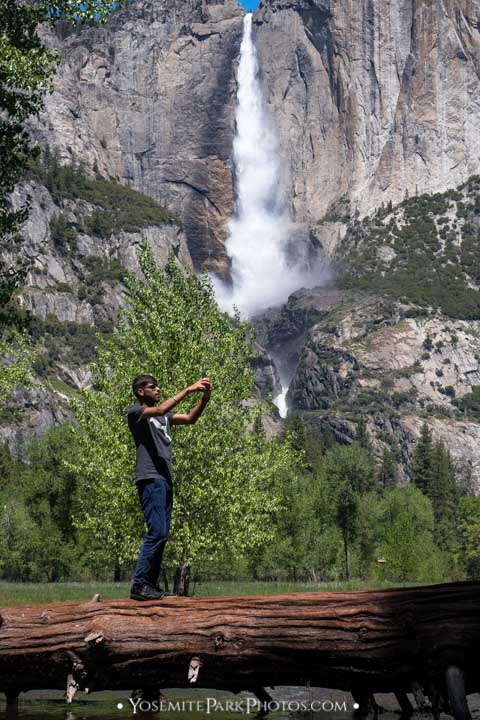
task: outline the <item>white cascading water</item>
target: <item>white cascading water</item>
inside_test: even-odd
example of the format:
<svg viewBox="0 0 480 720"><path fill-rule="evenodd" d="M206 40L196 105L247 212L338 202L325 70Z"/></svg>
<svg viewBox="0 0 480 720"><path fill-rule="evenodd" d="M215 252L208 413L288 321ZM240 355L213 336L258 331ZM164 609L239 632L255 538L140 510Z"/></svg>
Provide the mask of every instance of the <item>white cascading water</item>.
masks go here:
<svg viewBox="0 0 480 720"><path fill-rule="evenodd" d="M303 286L312 286L311 278L299 264L293 266L287 262L287 247L289 239L289 218L276 134L265 108L260 80L257 54L252 37L252 13L245 15L238 73L238 87L236 117L236 135L234 141L234 160L237 196L236 216L229 222L229 237L226 243L226 249L231 261L231 285L227 286L215 277L214 282L217 298L221 307L230 312L236 307L245 319L268 307L285 302L290 293ZM283 417L287 411L285 399L287 388L282 386L282 393L275 401Z"/></svg>
<svg viewBox="0 0 480 720"><path fill-rule="evenodd" d="M216 279L215 284L218 299L221 306L230 312L235 305L243 317L247 318L268 307L284 302L290 293L305 285L305 272L287 262L286 252L289 239L289 219L276 134L265 108L259 76L258 58L252 37L252 13L244 17L244 31L240 54L236 116L236 135L234 141L234 160L237 196L237 215L229 222L229 237L226 243L226 249L231 261L231 286L227 287Z"/></svg>

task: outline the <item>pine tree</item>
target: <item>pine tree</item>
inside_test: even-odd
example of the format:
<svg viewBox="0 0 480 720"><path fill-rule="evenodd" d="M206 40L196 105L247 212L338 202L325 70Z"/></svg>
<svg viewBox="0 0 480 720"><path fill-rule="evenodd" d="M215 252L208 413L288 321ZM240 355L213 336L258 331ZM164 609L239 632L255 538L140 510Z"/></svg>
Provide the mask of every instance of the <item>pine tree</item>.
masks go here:
<svg viewBox="0 0 480 720"><path fill-rule="evenodd" d="M255 416L253 424L253 431L254 435L258 438L259 442L264 442L266 439L266 435L261 415L259 414Z"/></svg>
<svg viewBox="0 0 480 720"><path fill-rule="evenodd" d="M436 519L451 518L455 512L457 501L457 490L456 485L455 470L451 456L447 448L444 443L440 441L434 444L433 454L433 458L435 482L432 497L433 506Z"/></svg>
<svg viewBox="0 0 480 720"><path fill-rule="evenodd" d="M412 479L415 485L426 495L431 498L433 494L434 482L434 467L433 444L432 435L428 426L425 422L421 430L420 436L415 449L412 468Z"/></svg>
<svg viewBox="0 0 480 720"><path fill-rule="evenodd" d="M357 425L356 434L356 440L360 446L367 450L370 455L372 454L372 447L370 437L368 432L367 423L364 417L361 417Z"/></svg>
<svg viewBox="0 0 480 720"><path fill-rule="evenodd" d="M377 481L381 486L384 489L390 488L396 486L397 482L397 470L394 453L386 447L383 452L381 463L378 469Z"/></svg>
<svg viewBox="0 0 480 720"><path fill-rule="evenodd" d="M433 447L433 462L434 484L431 498L434 512L436 526L435 531L436 543L443 549L453 552L458 549L458 515L457 511L458 501L458 495L456 483L455 470L451 456L445 444L439 441Z"/></svg>
<svg viewBox="0 0 480 720"><path fill-rule="evenodd" d="M332 430L329 424L325 424L322 428L321 437L322 455L329 451L328 450L336 445L336 441Z"/></svg>
<svg viewBox="0 0 480 720"><path fill-rule="evenodd" d="M310 425L305 428L305 456L307 469L314 473L318 472L320 468L322 460L322 434L318 426Z"/></svg>
<svg viewBox="0 0 480 720"><path fill-rule="evenodd" d="M13 479L15 462L9 447L6 442L0 445L0 489L2 489L10 484Z"/></svg>
<svg viewBox="0 0 480 720"><path fill-rule="evenodd" d="M299 413L293 413L290 417L287 423L287 429L291 434L291 442L295 450L304 450L306 441L305 425Z"/></svg>
<svg viewBox="0 0 480 720"><path fill-rule="evenodd" d="M344 550L344 579L350 579L351 568L350 563L351 549L359 528L359 505L361 495L372 489L372 466L370 454L359 443L355 442L348 446L337 445L326 453L322 468L322 475L327 485L330 496L330 504L335 514L336 523L342 533Z"/></svg>

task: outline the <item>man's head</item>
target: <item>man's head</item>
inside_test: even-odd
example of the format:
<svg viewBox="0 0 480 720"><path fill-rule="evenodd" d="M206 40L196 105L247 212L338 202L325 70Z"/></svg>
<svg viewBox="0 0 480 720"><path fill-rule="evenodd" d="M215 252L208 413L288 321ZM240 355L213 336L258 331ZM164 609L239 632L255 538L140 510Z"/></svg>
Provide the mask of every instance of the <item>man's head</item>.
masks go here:
<svg viewBox="0 0 480 720"><path fill-rule="evenodd" d="M136 377L132 383L132 389L135 396L142 402L149 404L154 404L158 399L160 395L160 390L156 379L153 375L144 374Z"/></svg>

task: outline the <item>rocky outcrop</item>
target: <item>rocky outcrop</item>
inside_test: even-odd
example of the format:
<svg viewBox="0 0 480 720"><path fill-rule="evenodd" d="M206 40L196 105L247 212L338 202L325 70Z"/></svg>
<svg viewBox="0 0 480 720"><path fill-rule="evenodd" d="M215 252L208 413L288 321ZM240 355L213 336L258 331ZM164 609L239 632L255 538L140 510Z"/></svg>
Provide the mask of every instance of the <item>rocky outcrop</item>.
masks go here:
<svg viewBox="0 0 480 720"><path fill-rule="evenodd" d="M281 393L281 386L277 368L270 355L256 341L253 345L254 357L251 358L250 363L255 372L255 389L258 395L263 399L271 402L273 397L274 398Z"/></svg>
<svg viewBox="0 0 480 720"><path fill-rule="evenodd" d="M13 444L21 439L42 434L51 426L71 417L71 399L81 388L90 386L91 374L86 365L94 359L97 332L111 332L120 309L125 306L122 278L125 271L140 272L136 252L147 239L158 262L163 265L171 252L184 267L192 265L183 231L175 221L144 227L138 232L117 231L100 237L84 231L87 220L95 210L95 206L80 199L69 198L56 202L44 185L32 180L18 188L13 198L14 207L22 205L28 194L32 199L31 213L23 229L22 253L31 261L25 289L18 295L19 305L29 312L28 326L36 342L36 376L32 387L17 391L9 405L9 414L2 418L0 436ZM73 235L54 234L55 220L61 216Z"/></svg>
<svg viewBox="0 0 480 720"><path fill-rule="evenodd" d="M334 288L315 288L311 290L300 289L289 297L288 303L275 308L270 308L252 319L258 341L262 347L267 348L269 353L275 360L275 364L284 380L289 382L297 365L310 328L323 317L327 316L330 310L343 301L344 293Z"/></svg>
<svg viewBox="0 0 480 720"><path fill-rule="evenodd" d="M164 265L171 251L181 264L187 266L192 264L183 231L178 224L171 222L143 228L137 232L127 232L123 230L100 237L90 234L83 229L86 218L93 213L95 206L82 200L67 199L57 204L47 189L37 182L32 181L18 188L14 196L14 206L20 206L27 195L33 198L30 214L22 230L23 238L22 252L32 263L26 282L26 287L20 297L20 304L42 319L52 316L58 321L92 325L101 320L113 321L122 305L122 293L119 282L109 270L114 262L120 275L122 270L139 272L137 251L144 242L148 242L160 264ZM74 247L68 244L65 234L57 238L52 237L53 221L61 215L68 226L79 229L75 230ZM85 289L92 274L95 280L91 298L85 297Z"/></svg>
<svg viewBox="0 0 480 720"><path fill-rule="evenodd" d="M299 357L292 374L287 399L290 408L300 411L308 422L324 427L328 425L339 442L352 442L361 416L365 419L379 457L385 448L394 449L399 461L399 469L407 468L424 421L431 427L434 438L444 441L450 449L461 478L480 492L480 423L459 411L456 402L480 385L480 321L454 320L436 313L410 318L411 308L380 296L350 291L328 291L320 289L293 294L285 307L274 316L258 319L266 350L278 352L277 342L285 331L284 318L297 318L288 327L287 336L304 337L304 343L298 347ZM400 472L404 480L408 477Z"/></svg>
<svg viewBox="0 0 480 720"><path fill-rule="evenodd" d="M96 168L102 175L117 178L149 196L178 216L186 233L190 254L197 268L204 263L224 276L229 265L224 252L225 224L233 209L232 150L236 85L234 67L241 43L243 10L236 0L138 0L114 15L104 27L87 29L62 41L50 35L46 39L60 50L63 60L55 80L55 91L49 96L35 133L41 144L59 148L62 162L80 158L91 168Z"/></svg>
<svg viewBox="0 0 480 720"><path fill-rule="evenodd" d="M263 0L256 16L256 34L268 104L275 121L289 178L291 208L294 222L317 235L328 255L338 232L330 226L324 229L317 225L341 198L348 198L362 214L387 201L399 202L408 193L436 192L452 187L478 172L480 165L480 4L478 0L374 0L350 3L343 0Z"/></svg>

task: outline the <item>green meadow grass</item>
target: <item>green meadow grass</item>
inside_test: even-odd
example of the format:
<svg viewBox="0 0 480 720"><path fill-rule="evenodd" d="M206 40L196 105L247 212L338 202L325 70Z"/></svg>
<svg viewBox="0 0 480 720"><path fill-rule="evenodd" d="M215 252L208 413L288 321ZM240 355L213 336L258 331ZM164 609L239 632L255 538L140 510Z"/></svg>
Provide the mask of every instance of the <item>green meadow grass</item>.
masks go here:
<svg viewBox="0 0 480 720"><path fill-rule="evenodd" d="M89 600L97 593L105 600L110 600L129 597L130 583L110 583L93 581L80 583L16 583L0 582L0 606L26 605L65 601L75 602ZM294 592L332 592L400 587L408 585L404 583L378 582L374 583L360 580L319 583L269 582L241 581L211 581L191 584L191 593L196 597L261 595L270 595Z"/></svg>

